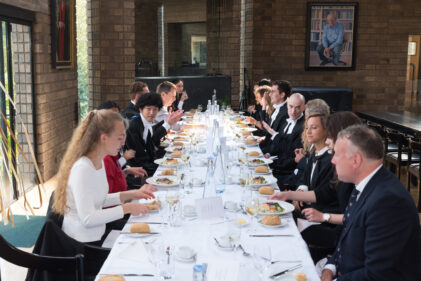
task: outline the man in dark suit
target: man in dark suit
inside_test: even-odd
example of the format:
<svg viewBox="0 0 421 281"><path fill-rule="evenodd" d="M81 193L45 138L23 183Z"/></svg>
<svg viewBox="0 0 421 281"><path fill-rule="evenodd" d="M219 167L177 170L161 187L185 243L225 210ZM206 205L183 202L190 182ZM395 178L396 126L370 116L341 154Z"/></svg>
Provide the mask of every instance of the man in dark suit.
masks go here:
<svg viewBox="0 0 421 281"><path fill-rule="evenodd" d="M287 98L291 95L292 88L290 83L287 81L278 80L273 82L272 87L271 93L269 94L272 103L275 109L271 116L262 116L262 124L268 123L273 130L277 132L280 132L282 124L288 117L286 102ZM259 144L261 149L263 153L267 153L270 147L271 141L271 135L266 131L264 140Z"/></svg>
<svg viewBox="0 0 421 281"><path fill-rule="evenodd" d="M277 132L266 123L264 127L271 137L273 139L265 156L268 159L272 154L278 157L272 165L274 176L277 178L282 175L287 175L293 172L296 166L295 157L295 149L302 148L301 135L303 131L304 123L305 98L299 93L293 93L287 101L287 109L289 118L284 121L279 132Z"/></svg>
<svg viewBox="0 0 421 281"><path fill-rule="evenodd" d="M141 95L145 94L150 92L148 87L146 83L142 82L134 82L130 87L129 93L133 98L124 109L122 113L122 116L127 119L131 119L134 116L139 114L139 110L135 107L137 101Z"/></svg>
<svg viewBox="0 0 421 281"><path fill-rule="evenodd" d="M162 107L162 102L161 97L157 94L148 93L143 95L138 99L137 104L139 111L138 115L134 116L130 122L127 134L125 148L135 150L135 157L127 161L130 166L142 166L147 172L149 176L152 176L158 166L153 161L163 156L158 149L161 140L167 133L170 126L176 123L177 117L174 117L173 113L169 114L165 121L158 122L154 121L158 112ZM128 184L133 180L128 178Z"/></svg>
<svg viewBox="0 0 421 281"><path fill-rule="evenodd" d="M420 225L417 211L413 199L401 183L395 176L382 166L383 158L383 145L380 137L377 133L363 125L355 125L339 132L335 147L335 153L332 161L336 166L339 181L354 183L356 186L351 195L343 220L344 227L334 254L329 259L322 273L322 281L332 280L336 276L338 281L347 280L392 280L407 281L420 280L421 274L421 250Z"/></svg>

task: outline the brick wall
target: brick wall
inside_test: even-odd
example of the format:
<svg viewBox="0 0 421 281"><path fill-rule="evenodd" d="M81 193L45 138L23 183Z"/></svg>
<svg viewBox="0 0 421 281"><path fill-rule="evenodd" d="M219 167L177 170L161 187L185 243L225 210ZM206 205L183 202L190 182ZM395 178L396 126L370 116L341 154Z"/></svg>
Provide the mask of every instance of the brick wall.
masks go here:
<svg viewBox="0 0 421 281"><path fill-rule="evenodd" d="M304 66L306 19L306 1L302 0L293 1L283 0L255 0L253 22L254 31L253 58L253 81L267 76L273 79L285 79L291 81L294 86L347 87L354 89L353 109L358 110L372 109L387 110L403 109L405 84L407 54L408 34L420 34L421 26L421 6L417 0L406 0L402 1L394 0L385 1L379 0L363 0L354 2L359 2L358 29L356 45L356 71L305 71Z"/></svg>
<svg viewBox="0 0 421 281"><path fill-rule="evenodd" d="M51 64L51 41L49 0L20 0L16 1L4 0L0 0L0 2L21 8L27 9L35 12L35 21L32 27L32 38L34 73L34 87L36 119L36 124L37 128L36 135L37 143L38 163L45 179L48 179L56 173L59 165L75 126L75 104L77 101L77 71L76 65L71 69L52 69ZM76 58L76 50L74 55Z"/></svg>
<svg viewBox="0 0 421 281"><path fill-rule="evenodd" d="M88 5L88 32L92 32L88 38L88 52L91 62L89 66L90 106L97 107L101 101L110 100L117 102L121 107L125 106L130 98L128 91L130 84L134 81L135 59L135 5L134 0L115 1L111 0L91 0L91 5Z"/></svg>
<svg viewBox="0 0 421 281"><path fill-rule="evenodd" d="M208 73L220 73L226 75L231 76L231 103L234 107L238 107L240 95L240 50L241 0L228 0L224 1L216 0L209 0L207 3L207 67Z"/></svg>
<svg viewBox="0 0 421 281"><path fill-rule="evenodd" d="M151 60L155 64L157 64L158 58L157 45L158 47L158 15L157 11L160 4L158 1L143 0L139 0L135 2L135 28L136 36L135 34L136 46L136 61L143 60Z"/></svg>

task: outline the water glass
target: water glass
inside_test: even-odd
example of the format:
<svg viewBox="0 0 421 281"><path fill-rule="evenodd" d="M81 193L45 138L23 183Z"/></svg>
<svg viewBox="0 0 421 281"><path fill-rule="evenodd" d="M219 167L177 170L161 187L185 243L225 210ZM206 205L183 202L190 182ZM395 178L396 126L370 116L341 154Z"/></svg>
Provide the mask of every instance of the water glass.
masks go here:
<svg viewBox="0 0 421 281"><path fill-rule="evenodd" d="M266 280L264 277L268 269L271 264L271 249L268 245L264 245L258 244L260 245L255 245L253 253L253 262L256 269L258 270L259 274L259 279L262 280Z"/></svg>
<svg viewBox="0 0 421 281"><path fill-rule="evenodd" d="M169 248L169 245L161 255L158 264L158 272L161 279L164 280L173 279L175 276L175 261L173 260L172 253L173 251Z"/></svg>

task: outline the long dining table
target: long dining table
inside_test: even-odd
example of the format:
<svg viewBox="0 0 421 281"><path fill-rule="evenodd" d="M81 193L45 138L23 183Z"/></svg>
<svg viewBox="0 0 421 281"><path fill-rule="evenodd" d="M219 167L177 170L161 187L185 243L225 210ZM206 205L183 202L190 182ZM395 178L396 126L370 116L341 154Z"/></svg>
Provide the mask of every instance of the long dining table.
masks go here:
<svg viewBox="0 0 421 281"><path fill-rule="evenodd" d="M200 143L190 151L189 164L177 169L178 175L185 174L184 186L168 187L159 186L154 196L163 203L160 210L139 216L131 216L126 225L122 231L113 231L108 242L112 248L110 253L97 276L97 280L104 275L113 274L123 275L126 280L163 280L159 276L159 263L156 257L156 249L171 249L171 254L167 251L161 254L161 258L167 254L168 261L173 265L174 273L170 280L184 281L193 280L193 265L198 264L207 264L206 281L248 281L259 280L259 272L256 268L256 261L253 255L257 248L270 248L270 262L265 271L265 276L262 280L295 280L295 274L299 272L304 273L309 281L320 280L317 273L308 249L298 230L291 213L281 215L281 227L267 227L260 224L257 217L251 219L242 208L224 209L223 216L210 218L200 218L186 213L186 206L193 206L204 196L204 183L206 179L208 156L204 147L200 148ZM245 197L267 199L252 188L242 187L239 182L240 176L240 165L235 159L240 144L225 121L225 129L227 136L228 162L231 158L224 192L216 195L222 197L224 207L226 202L234 202L240 206ZM172 226L168 225L168 205L165 201L166 194L175 190L179 189L181 208L179 226ZM227 250L218 246L214 238L231 228L236 228L240 236L239 243L247 254L237 248ZM151 232L157 234L145 235L130 234L129 230L131 225L139 222L148 222ZM194 250L195 254L194 258L187 261L176 257L177 250L186 246ZM280 276L276 279L270 279L268 276L296 266L299 267ZM259 146L247 146L245 152L260 151ZM154 175L158 176L166 168L161 164ZM186 189L186 184L190 184L191 189ZM252 235L264 235L256 238ZM237 224L242 220L247 223ZM276 182L273 186L277 189Z"/></svg>

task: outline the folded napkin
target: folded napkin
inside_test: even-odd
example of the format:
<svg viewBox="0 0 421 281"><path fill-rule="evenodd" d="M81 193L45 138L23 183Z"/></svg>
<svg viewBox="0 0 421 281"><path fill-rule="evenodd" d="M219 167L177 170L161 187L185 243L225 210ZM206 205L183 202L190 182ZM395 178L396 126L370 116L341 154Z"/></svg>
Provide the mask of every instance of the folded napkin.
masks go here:
<svg viewBox="0 0 421 281"><path fill-rule="evenodd" d="M311 222L309 221L304 219L298 218L297 221L297 227L300 232L304 231L307 228L313 225L318 225L321 223L315 222Z"/></svg>
<svg viewBox="0 0 421 281"><path fill-rule="evenodd" d="M203 257L199 263L207 263L206 280L209 281L224 281L237 280L240 266L240 262L239 261L224 259L213 257Z"/></svg>

